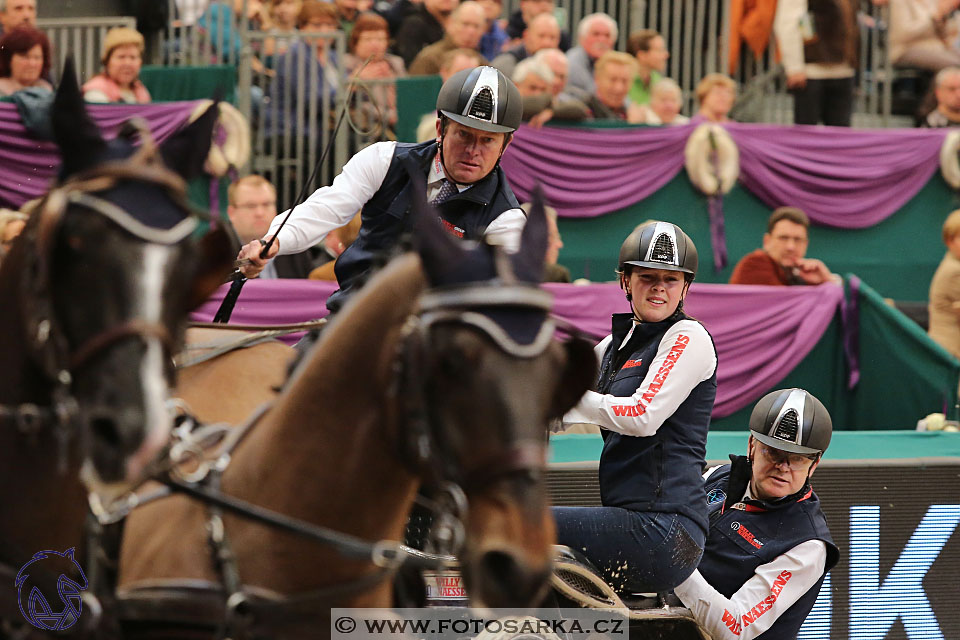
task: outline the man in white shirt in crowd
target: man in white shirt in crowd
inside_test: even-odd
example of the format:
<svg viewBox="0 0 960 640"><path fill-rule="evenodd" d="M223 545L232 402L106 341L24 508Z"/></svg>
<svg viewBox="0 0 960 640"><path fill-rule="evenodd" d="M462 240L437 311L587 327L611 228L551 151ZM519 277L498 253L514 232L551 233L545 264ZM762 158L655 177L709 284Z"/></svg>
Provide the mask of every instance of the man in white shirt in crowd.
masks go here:
<svg viewBox="0 0 960 640"><path fill-rule="evenodd" d="M454 237L476 240L481 238L515 252L526 219L498 163L521 119L522 99L513 83L497 70L486 66L465 70L451 76L442 87L437 100L436 140L417 144L380 142L359 151L344 167L331 186L322 187L294 210L283 229L277 233L284 216L275 217L267 237L277 234L266 259L259 258L265 240L255 240L243 246L238 258L251 260L242 270L247 277L255 277L275 255L299 253L319 242L330 230L344 225L361 209L362 227L356 240L338 259L335 269L340 288L327 301L330 311L340 310L348 295L360 287L375 264L392 253L402 235L410 229L410 210L413 189L421 188L416 179L423 175L429 200L436 206L442 224Z"/></svg>
<svg viewBox="0 0 960 640"><path fill-rule="evenodd" d="M825 407L810 393L797 388L774 391L761 398L751 414L747 457L731 456L732 463L708 470L705 479L710 526L702 559L696 571L675 589L675 593L714 640L751 640L757 637L794 638L814 605L827 572L836 564L839 556L810 480L831 440L832 421Z"/></svg>

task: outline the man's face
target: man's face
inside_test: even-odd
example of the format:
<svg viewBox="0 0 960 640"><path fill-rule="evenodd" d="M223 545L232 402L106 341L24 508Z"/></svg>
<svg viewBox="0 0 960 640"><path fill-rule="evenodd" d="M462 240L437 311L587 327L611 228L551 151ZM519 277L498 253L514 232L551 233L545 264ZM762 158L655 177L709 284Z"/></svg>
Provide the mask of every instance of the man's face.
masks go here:
<svg viewBox="0 0 960 640"><path fill-rule="evenodd" d="M808 238L807 229L802 225L786 219L782 219L775 224L771 232L765 234L763 240L763 248L775 262L785 267L790 268L797 266L799 260L805 256L808 244Z"/></svg>
<svg viewBox="0 0 960 640"><path fill-rule="evenodd" d="M589 23L589 27L580 39L580 44L591 58L595 60L613 48L614 42L613 33L609 25L605 20L599 19L594 19Z"/></svg>
<svg viewBox="0 0 960 640"><path fill-rule="evenodd" d="M228 215L241 242L245 244L253 240L264 237L268 232L270 223L276 214L276 196L272 186L265 184L254 185L242 184L236 189L235 202L228 206Z"/></svg>
<svg viewBox="0 0 960 640"><path fill-rule="evenodd" d="M477 61L468 55L458 54L450 61L449 65L440 69L440 74L441 78L444 82L450 77L460 71L477 67Z"/></svg>
<svg viewBox="0 0 960 640"><path fill-rule="evenodd" d="M789 452L767 446L751 437L748 444L749 451L752 461L752 474L751 489L757 499L772 500L791 495L799 491L805 484L808 476L813 474L820 461L808 456Z"/></svg>
<svg viewBox="0 0 960 640"><path fill-rule="evenodd" d="M554 74L554 81L550 92L555 96L559 95L566 86L568 75L568 63L565 55L561 53L547 55L544 60Z"/></svg>
<svg viewBox="0 0 960 640"><path fill-rule="evenodd" d="M450 38L458 48L476 49L486 29L486 18L482 8L477 5L470 5L462 8L451 21L448 31Z"/></svg>
<svg viewBox="0 0 960 640"><path fill-rule="evenodd" d="M951 73L946 76L935 90L938 106L944 109L955 112L960 112L960 73Z"/></svg>
<svg viewBox="0 0 960 640"><path fill-rule="evenodd" d="M506 134L487 132L450 121L443 139L443 164L447 177L460 184L471 184L484 178L493 170L500 156ZM440 132L440 120L437 124L438 136Z"/></svg>
<svg viewBox="0 0 960 640"><path fill-rule="evenodd" d="M531 55L542 49L551 48L558 48L560 40L560 30L555 20L545 14L544 17L538 17L532 21L523 32L523 43L527 53Z"/></svg>
<svg viewBox="0 0 960 640"><path fill-rule="evenodd" d="M638 51L636 55L638 62L646 68L662 73L666 71L666 64L670 54L666 47L664 37L657 36L649 42L649 49L646 51Z"/></svg>
<svg viewBox="0 0 960 640"><path fill-rule="evenodd" d="M535 73L527 73L523 80L516 85L522 97L527 97L545 94L550 92L550 86L548 82Z"/></svg>
<svg viewBox="0 0 960 640"><path fill-rule="evenodd" d="M632 70L628 65L613 63L607 65L595 74L596 94L598 99L606 106L617 109L622 108L632 81Z"/></svg>
<svg viewBox="0 0 960 640"><path fill-rule="evenodd" d="M552 13L554 9L554 0L521 0L520 5L521 14L525 24L529 24L535 16L545 13Z"/></svg>
<svg viewBox="0 0 960 640"><path fill-rule="evenodd" d="M3 27L5 32L9 32L19 26L25 25L36 26L36 0L7 0L6 7L6 11L0 14L0 23Z"/></svg>

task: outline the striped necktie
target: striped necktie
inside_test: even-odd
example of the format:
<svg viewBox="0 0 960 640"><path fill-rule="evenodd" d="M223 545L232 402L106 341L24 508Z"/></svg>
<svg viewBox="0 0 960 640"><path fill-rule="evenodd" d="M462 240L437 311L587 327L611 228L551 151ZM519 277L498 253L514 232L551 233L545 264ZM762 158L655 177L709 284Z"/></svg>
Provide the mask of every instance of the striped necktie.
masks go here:
<svg viewBox="0 0 960 640"><path fill-rule="evenodd" d="M430 202L433 204L438 205L444 202L459 192L455 184L448 179L444 179L442 184L437 194Z"/></svg>

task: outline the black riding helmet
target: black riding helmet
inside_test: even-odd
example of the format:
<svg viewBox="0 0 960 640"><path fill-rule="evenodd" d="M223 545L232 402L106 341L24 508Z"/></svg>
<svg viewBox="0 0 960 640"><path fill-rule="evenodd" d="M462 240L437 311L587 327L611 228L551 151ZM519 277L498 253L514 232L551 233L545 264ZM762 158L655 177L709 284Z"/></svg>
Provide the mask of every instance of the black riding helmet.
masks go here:
<svg viewBox="0 0 960 640"><path fill-rule="evenodd" d="M467 127L495 133L511 133L519 127L523 110L522 99L516 86L498 70L489 66L482 66L457 72L443 84L437 99L438 114Z"/></svg>
<svg viewBox="0 0 960 640"><path fill-rule="evenodd" d="M767 394L758 401L751 414L750 423L751 435L760 442L774 448L789 452L810 455L823 453L829 445L832 433L832 420L824 405L815 397L807 391L796 388L775 391Z"/></svg>
<svg viewBox="0 0 960 640"><path fill-rule="evenodd" d="M624 241L620 250L618 265L619 271L623 274L627 265L684 272L688 275L687 280L692 281L696 275L698 264L698 254L692 239L677 225L668 222L652 221L637 227Z"/></svg>

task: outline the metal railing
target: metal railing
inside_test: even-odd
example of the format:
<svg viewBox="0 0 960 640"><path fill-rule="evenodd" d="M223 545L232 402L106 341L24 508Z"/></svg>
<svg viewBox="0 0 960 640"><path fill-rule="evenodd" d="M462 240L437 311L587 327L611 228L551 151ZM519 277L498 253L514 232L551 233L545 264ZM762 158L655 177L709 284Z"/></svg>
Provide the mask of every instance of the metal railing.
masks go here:
<svg viewBox="0 0 960 640"><path fill-rule="evenodd" d="M58 79L61 74L63 62L69 54L73 54L82 83L102 71L101 57L103 40L110 29L116 27L136 28L135 18L121 16L99 17L51 18L37 20L37 27L45 32L50 40L54 55L51 67L52 76Z"/></svg>

